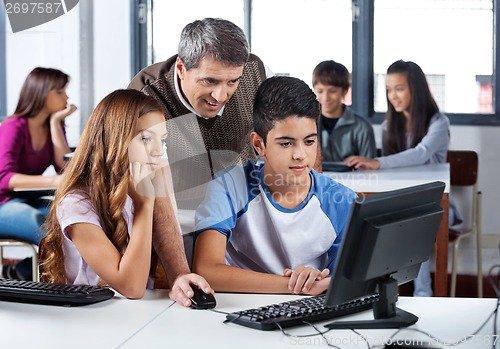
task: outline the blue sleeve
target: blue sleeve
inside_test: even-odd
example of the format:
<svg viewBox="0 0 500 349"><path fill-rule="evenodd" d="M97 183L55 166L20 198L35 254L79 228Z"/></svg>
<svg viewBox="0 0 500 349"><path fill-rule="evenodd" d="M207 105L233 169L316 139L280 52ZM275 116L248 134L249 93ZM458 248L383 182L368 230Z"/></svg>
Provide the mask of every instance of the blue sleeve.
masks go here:
<svg viewBox="0 0 500 349"><path fill-rule="evenodd" d="M246 190L246 181L244 172L242 166L234 166L234 167L215 176L208 184L205 199L198 207L195 213L195 236L206 230L216 230L230 238L232 230L235 226L239 212L244 209L248 196Z"/></svg>

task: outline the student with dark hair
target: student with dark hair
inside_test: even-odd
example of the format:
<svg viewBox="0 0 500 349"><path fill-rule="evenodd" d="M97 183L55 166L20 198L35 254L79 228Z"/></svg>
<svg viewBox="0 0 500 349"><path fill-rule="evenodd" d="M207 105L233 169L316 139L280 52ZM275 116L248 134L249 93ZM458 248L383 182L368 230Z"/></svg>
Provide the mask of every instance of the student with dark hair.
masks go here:
<svg viewBox="0 0 500 349"><path fill-rule="evenodd" d="M45 219L51 201L41 198L19 198L14 195L13 189L44 187L57 187L61 179L60 174L64 166L64 155L70 152L65 133L64 119L76 110L75 106L67 103L68 99L66 92L69 76L58 69L38 67L30 72L22 86L18 103L13 115L7 117L0 127L0 238L13 238L23 240L38 245L40 240L46 234L39 228ZM26 259L17 264L5 265L2 273L4 277L10 278L31 279L31 259ZM53 166L58 174L52 175L42 175L49 166Z"/></svg>
<svg viewBox="0 0 500 349"><path fill-rule="evenodd" d="M447 153L450 141L449 120L445 114L441 113L432 95L424 73L415 62L399 60L388 66L386 79L387 111L385 120L382 124L382 156L373 159L359 156L348 157L345 161L349 166L372 170L447 162ZM418 277L415 281L415 296L433 296L429 266L429 260L422 264ZM461 220L459 212L453 208L454 205L450 197L450 213L453 217L450 221Z"/></svg>
<svg viewBox="0 0 500 349"><path fill-rule="evenodd" d="M264 160L259 166L250 160L245 166L235 166L220 173L209 183L206 197L196 212L196 237L193 270L206 278L215 290L231 292L316 294L324 292L328 287L331 273L345 228L352 203L356 196L351 190L313 169L317 151L317 122L320 111L319 104L313 91L301 80L290 77L272 77L263 82L257 91L253 112L254 130L250 136L253 147Z"/></svg>
<svg viewBox="0 0 500 349"><path fill-rule="evenodd" d="M318 64L313 71L312 84L321 106L321 115L318 123L319 139L323 160L330 161L341 161L352 155L358 155L368 157L374 157L376 149L373 129L371 123L344 104L344 99L350 88L350 74L345 66L332 60L327 60Z"/></svg>

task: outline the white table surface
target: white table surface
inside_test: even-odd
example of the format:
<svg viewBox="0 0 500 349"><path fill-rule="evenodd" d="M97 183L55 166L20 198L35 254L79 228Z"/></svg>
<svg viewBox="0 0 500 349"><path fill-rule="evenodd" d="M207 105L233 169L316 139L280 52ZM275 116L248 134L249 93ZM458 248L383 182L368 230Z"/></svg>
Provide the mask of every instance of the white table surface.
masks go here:
<svg viewBox="0 0 500 349"><path fill-rule="evenodd" d="M287 337L279 331L260 331L229 323L223 323L226 315L208 310L195 310L175 304L169 299L165 290L147 291L145 298L141 300L128 300L118 296L108 301L88 306L71 308L0 302L0 348L7 348L166 348L258 348L289 348L328 347L320 336L301 338ZM492 312L496 304L496 299L436 298L423 298L401 297L397 306L418 316L420 320L410 328L423 330L443 340L454 342L474 333ZM274 295L228 294L218 293L216 311L230 312L279 302L299 297L292 295ZM367 348L366 343L351 330L337 330L326 333L326 338L341 348ZM493 325L491 318L484 329L469 342L460 344L455 348L492 348L484 342L495 339L492 332ZM368 337L372 346L388 339L397 330L359 330ZM396 338L417 340L428 339L425 335L404 329ZM311 327L300 326L286 330L295 335L315 333ZM351 319L372 319L371 310L347 317ZM327 322L316 323L321 330Z"/></svg>
<svg viewBox="0 0 500 349"><path fill-rule="evenodd" d="M446 184L444 192L448 194L450 186L449 163L443 163L441 164L434 164L390 169L374 170L358 170L350 172L322 172L326 175L347 186L356 192L380 192L394 190L435 181L441 181Z"/></svg>

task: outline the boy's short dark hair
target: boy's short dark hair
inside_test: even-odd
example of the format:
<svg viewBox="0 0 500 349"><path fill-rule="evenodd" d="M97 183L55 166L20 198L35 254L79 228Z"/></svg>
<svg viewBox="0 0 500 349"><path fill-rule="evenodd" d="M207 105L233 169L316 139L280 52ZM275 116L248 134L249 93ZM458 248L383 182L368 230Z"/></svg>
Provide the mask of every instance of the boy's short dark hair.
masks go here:
<svg viewBox="0 0 500 349"><path fill-rule="evenodd" d="M274 127L275 122L282 121L290 116L305 117L312 119L317 123L320 113L320 106L315 94L305 82L297 78L282 76L277 76L266 79L257 90L254 102L253 113L254 131L262 137L265 143L269 131Z"/></svg>
<svg viewBox="0 0 500 349"><path fill-rule="evenodd" d="M316 84L320 83L324 85L336 86L340 87L345 90L348 90L350 86L350 74L345 66L332 60L328 60L320 63L316 66L313 72L312 81L313 88Z"/></svg>

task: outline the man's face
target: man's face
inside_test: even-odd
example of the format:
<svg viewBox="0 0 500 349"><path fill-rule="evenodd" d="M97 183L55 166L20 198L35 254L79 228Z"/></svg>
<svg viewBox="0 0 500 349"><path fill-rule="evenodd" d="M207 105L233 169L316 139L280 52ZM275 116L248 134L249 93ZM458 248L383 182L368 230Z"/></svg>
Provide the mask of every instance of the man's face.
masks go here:
<svg viewBox="0 0 500 349"><path fill-rule="evenodd" d="M243 66L231 66L225 65L218 61L210 58L203 58L199 63L198 67L187 70L182 60L177 57L176 66L179 73L180 89L184 97L193 108L199 116L206 118L214 118L220 110L231 97L237 88L243 72Z"/></svg>

